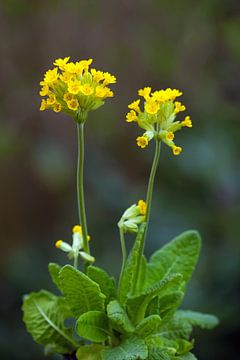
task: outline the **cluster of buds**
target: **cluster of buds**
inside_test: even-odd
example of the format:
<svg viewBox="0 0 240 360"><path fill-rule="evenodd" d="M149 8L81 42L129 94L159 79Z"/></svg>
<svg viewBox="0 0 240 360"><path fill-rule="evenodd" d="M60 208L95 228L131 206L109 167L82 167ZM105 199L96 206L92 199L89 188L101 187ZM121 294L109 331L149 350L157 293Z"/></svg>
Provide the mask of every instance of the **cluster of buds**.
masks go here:
<svg viewBox="0 0 240 360"><path fill-rule="evenodd" d="M139 90L138 95L144 98L144 110L140 110L140 98L128 105L129 111L126 116L126 122L136 122L141 128L145 130L144 134L136 139L138 147L144 148L148 145L149 141L154 138L167 144L171 148L174 155L178 155L182 152L182 148L178 146L174 143L175 132L185 127L192 128L192 122L189 116L187 116L181 121L175 121L177 114L187 109L181 102L174 100L183 93L176 89L172 89L168 88L164 90L152 91L151 87L146 87Z"/></svg>
<svg viewBox="0 0 240 360"><path fill-rule="evenodd" d="M90 67L93 59L83 60L74 63L69 61L71 57L66 57L63 59L59 58L53 63L56 67L46 72L43 79L40 83L42 87L39 94L44 97L41 103L40 110L43 111L47 109L50 109L57 113L62 111L71 116L77 121L81 122L85 121L88 112L96 109L103 105L106 98L114 96L108 85L116 82L116 77L107 72L103 72Z"/></svg>
<svg viewBox="0 0 240 360"><path fill-rule="evenodd" d="M89 262L93 263L96 259L92 256L83 251L83 242L82 227L79 225L75 225L72 230L72 246L68 243L61 240L56 241L55 246L59 249L67 253L69 259L78 258L80 255L82 259ZM90 240L90 236L88 234L88 241Z"/></svg>
<svg viewBox="0 0 240 360"><path fill-rule="evenodd" d="M145 220L147 208L147 205L145 201L139 199L138 204L134 204L127 209L123 214L119 222L118 223L118 227L123 230L124 233L129 232L134 233L138 232L139 225L143 223Z"/></svg>

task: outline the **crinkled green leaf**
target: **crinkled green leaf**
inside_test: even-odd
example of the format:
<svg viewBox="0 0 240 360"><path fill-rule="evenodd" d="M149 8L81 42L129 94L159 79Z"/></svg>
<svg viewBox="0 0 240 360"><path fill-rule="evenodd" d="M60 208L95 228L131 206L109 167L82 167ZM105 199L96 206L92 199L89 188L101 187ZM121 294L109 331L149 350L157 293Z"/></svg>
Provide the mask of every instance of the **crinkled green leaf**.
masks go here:
<svg viewBox="0 0 240 360"><path fill-rule="evenodd" d="M93 266L89 266L87 270L87 274L90 279L91 279L99 285L102 293L106 296L106 303L108 303L112 298L116 298L116 287L115 280L114 278L109 276L104 270L98 267Z"/></svg>
<svg viewBox="0 0 240 360"><path fill-rule="evenodd" d="M197 359L194 354L190 353L187 354L175 357L174 360L176 359L177 360L197 360Z"/></svg>
<svg viewBox="0 0 240 360"><path fill-rule="evenodd" d="M217 317L213 315L209 314L203 314L203 313L186 310L180 310L176 312L175 317L177 319L186 321L193 326L197 326L203 329L211 329L218 325L219 321Z"/></svg>
<svg viewBox="0 0 240 360"><path fill-rule="evenodd" d="M61 266L57 265L59 264L53 263L49 263L48 265L48 269L52 280L59 290L61 290L61 282L59 277L59 273L61 269Z"/></svg>
<svg viewBox="0 0 240 360"><path fill-rule="evenodd" d="M76 330L79 336L95 342L102 342L106 340L109 335L109 328L108 319L104 312L98 311L90 311L81 315L77 321Z"/></svg>
<svg viewBox="0 0 240 360"><path fill-rule="evenodd" d="M147 359L148 355L148 350L144 340L141 339L135 336L133 336L125 340L119 345L113 348L109 348L107 349L102 351L102 360L143 360Z"/></svg>
<svg viewBox="0 0 240 360"><path fill-rule="evenodd" d="M113 300L108 304L107 309L107 314L113 328L121 333L130 333L134 331L134 327L129 318L126 312L123 308L121 304L116 300Z"/></svg>
<svg viewBox="0 0 240 360"><path fill-rule="evenodd" d="M151 285L163 278L167 275L175 273L181 273L185 282L189 280L196 265L199 255L201 244L201 240L198 232L194 231L186 231L174 239L159 250L154 253L151 257L149 263L147 267L146 286Z"/></svg>
<svg viewBox="0 0 240 360"><path fill-rule="evenodd" d="M88 345L80 347L77 351L76 356L78 360L101 360L101 352L104 347L102 345L96 344L91 344L93 345Z"/></svg>
<svg viewBox="0 0 240 360"><path fill-rule="evenodd" d="M146 225L145 223L140 226L140 227L133 247L128 257L124 271L122 275L120 285L119 283L118 297L121 304L125 304L127 297L128 293L132 290L135 284L136 280L136 276L139 270L140 274L144 272L144 270L140 267L145 265L143 261L141 261L140 265L138 270L138 263L139 254L141 250L142 246L142 241L144 234Z"/></svg>
<svg viewBox="0 0 240 360"><path fill-rule="evenodd" d="M168 294L158 298L158 313L164 321L168 321L174 314L181 304L183 299L184 293L180 291L174 291L176 292L168 293Z"/></svg>
<svg viewBox="0 0 240 360"><path fill-rule="evenodd" d="M150 335L157 332L162 321L159 315L150 315L141 321L137 326L135 331L141 338L145 338Z"/></svg>
<svg viewBox="0 0 240 360"><path fill-rule="evenodd" d="M139 271L139 273L137 281L136 290L136 294L140 294L142 290L144 287L146 277L147 265L147 261L144 255L142 255Z"/></svg>
<svg viewBox="0 0 240 360"><path fill-rule="evenodd" d="M37 293L31 293L25 297L22 308L23 312L23 319L26 325L28 331L36 342L51 349L51 351L62 353L71 353L78 346L72 337L72 331L64 326L64 320L69 317L70 313L64 300L56 296L49 292L43 290Z"/></svg>
<svg viewBox="0 0 240 360"><path fill-rule="evenodd" d="M188 341L184 339L177 339L175 340L178 346L177 350L177 354L182 355L188 353L191 349L192 351L192 349L194 345L194 340L190 341Z"/></svg>
<svg viewBox="0 0 240 360"><path fill-rule="evenodd" d="M166 348L165 347L161 348L150 347L148 350L149 354L148 356L148 360L172 360L173 358L173 354Z"/></svg>
<svg viewBox="0 0 240 360"><path fill-rule="evenodd" d="M157 296L162 295L179 285L182 281L182 274L172 274L167 276L162 280L149 287L143 291L141 295L133 297L129 297L127 301L127 311L133 323L136 324L143 320L148 305L153 298Z"/></svg>
<svg viewBox="0 0 240 360"><path fill-rule="evenodd" d="M163 322L158 332L158 336L167 338L168 339L172 339L181 338L186 339L188 340L192 330L192 325L186 320L173 318L167 322Z"/></svg>
<svg viewBox="0 0 240 360"><path fill-rule="evenodd" d="M105 295L101 293L100 286L86 275L68 264L60 270L61 287L65 297L75 317L78 317L82 314L92 310L100 311L104 311Z"/></svg>

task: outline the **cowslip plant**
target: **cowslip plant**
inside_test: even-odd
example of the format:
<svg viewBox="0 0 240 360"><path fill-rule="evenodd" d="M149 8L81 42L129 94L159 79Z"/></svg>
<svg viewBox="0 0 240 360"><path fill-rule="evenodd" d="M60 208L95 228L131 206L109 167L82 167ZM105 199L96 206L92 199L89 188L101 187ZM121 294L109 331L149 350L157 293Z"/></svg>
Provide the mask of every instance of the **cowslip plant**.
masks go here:
<svg viewBox="0 0 240 360"><path fill-rule="evenodd" d="M174 155L179 155L183 149L174 142L175 132L184 127L192 127L190 116L186 116L183 120L176 120L177 114L187 108L175 99L183 94L178 90L170 89L154 91L149 87L141 88L138 93L144 100L143 111L140 107L140 98L129 105L129 111L126 116L126 122L136 122L144 131L142 136L137 137L137 145L144 149L151 140L155 140L155 153L148 183L146 200L139 200L124 212L118 223L122 253L122 266L118 282L104 270L94 265L95 259L90 252L85 206L83 180L84 160L84 127L90 111L95 110L104 104L105 99L114 95L108 85L116 83L115 76L90 67L92 60L84 60L74 63L67 58L55 60L53 69L47 71L41 84L40 95L44 97L41 104L40 110L50 109L56 112L63 112L71 116L77 125L78 137L77 188L79 223L72 228L72 243L61 240L56 241L56 247L66 253L69 260L73 260L73 266L69 264L62 267L55 263L49 263L49 273L58 290L57 295L45 290L25 295L23 303L23 318L28 331L36 342L44 346L46 354L59 353L66 359L93 360L192 360L196 359L192 352L194 344L191 334L194 326L210 329L218 324L218 320L215 316L187 310L179 310L189 281L197 263L201 245L200 237L197 231L190 230L181 234L157 251L147 260L144 253L151 208L154 180L159 161L161 144L164 143L171 148ZM127 254L125 243L125 235L128 231L135 238L132 248ZM74 321L66 322L69 318Z"/></svg>

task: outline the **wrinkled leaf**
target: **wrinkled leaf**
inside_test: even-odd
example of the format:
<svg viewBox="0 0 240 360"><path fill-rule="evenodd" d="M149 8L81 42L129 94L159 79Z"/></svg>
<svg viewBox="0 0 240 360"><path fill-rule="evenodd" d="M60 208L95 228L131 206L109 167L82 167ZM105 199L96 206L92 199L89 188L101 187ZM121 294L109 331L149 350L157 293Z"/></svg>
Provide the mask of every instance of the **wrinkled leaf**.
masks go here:
<svg viewBox="0 0 240 360"><path fill-rule="evenodd" d="M99 285L102 293L106 296L106 303L108 303L111 299L116 297L116 287L115 280L114 278L109 276L105 271L98 267L93 266L89 266L87 270L87 274L90 279L91 279Z"/></svg>
<svg viewBox="0 0 240 360"><path fill-rule="evenodd" d="M137 337L133 336L125 340L119 345L113 348L109 348L105 350L102 351L102 360L143 360L147 359L148 353L147 346L146 346L144 341L141 339Z"/></svg>
<svg viewBox="0 0 240 360"><path fill-rule="evenodd" d="M104 312L98 311L89 311L89 312L82 314L77 321L76 330L79 336L95 342L102 342L106 340L109 335L109 330L108 319Z"/></svg>
<svg viewBox="0 0 240 360"><path fill-rule="evenodd" d="M107 314L113 328L121 333L130 333L134 331L134 327L129 318L126 312L121 305L117 300L113 300L108 304L107 309Z"/></svg>

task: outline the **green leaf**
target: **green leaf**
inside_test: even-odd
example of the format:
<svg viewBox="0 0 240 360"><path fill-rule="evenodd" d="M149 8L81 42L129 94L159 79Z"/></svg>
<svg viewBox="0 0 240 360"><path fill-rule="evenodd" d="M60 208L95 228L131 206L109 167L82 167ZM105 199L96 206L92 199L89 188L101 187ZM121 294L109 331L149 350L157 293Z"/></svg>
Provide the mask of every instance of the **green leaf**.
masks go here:
<svg viewBox="0 0 240 360"><path fill-rule="evenodd" d="M73 313L75 317L79 317L82 314L92 310L100 311L104 311L105 295L101 293L99 285L88 277L88 276L69 265L65 265L60 271L61 287L67 302Z"/></svg>
<svg viewBox="0 0 240 360"><path fill-rule="evenodd" d="M170 290L181 284L182 280L182 274L171 274L143 291L141 295L133 297L129 297L127 301L127 311L133 323L136 324L143 320L148 305L153 298L160 295L163 295Z"/></svg>
<svg viewBox="0 0 240 360"><path fill-rule="evenodd" d="M49 263L48 265L48 269L52 280L55 285L56 285L59 290L61 290L61 282L59 277L59 273L61 269L61 268L58 264L54 263Z"/></svg>
<svg viewBox="0 0 240 360"><path fill-rule="evenodd" d="M149 336L146 340L146 343L148 347L148 359L151 360L172 360L176 352L177 345L174 341L168 340L165 339L158 336L152 335L153 336Z"/></svg>
<svg viewBox="0 0 240 360"><path fill-rule="evenodd" d="M152 334L157 332L162 321L159 315L152 315L142 320L136 328L136 332L140 337L145 339L147 337Z"/></svg>
<svg viewBox="0 0 240 360"><path fill-rule="evenodd" d="M148 353L147 346L146 346L144 341L141 339L135 336L134 336L125 340L119 345L113 348L110 348L102 351L102 360L143 360L147 359Z"/></svg>
<svg viewBox="0 0 240 360"><path fill-rule="evenodd" d="M56 296L49 292L43 290L37 293L31 293L25 297L22 308L23 312L23 319L26 325L28 331L36 342L51 349L52 351L62 353L71 353L78 346L72 337L72 331L64 326L64 320L70 316L67 308L63 299Z"/></svg>
<svg viewBox="0 0 240 360"><path fill-rule="evenodd" d="M144 286L145 282L147 267L147 261L144 255L142 255L139 271L138 279L136 287L136 293L139 294L140 294Z"/></svg>
<svg viewBox="0 0 240 360"><path fill-rule="evenodd" d="M180 310L176 312L175 318L177 319L186 321L193 326L197 326L203 329L211 329L218 325L219 321L217 317L213 315L209 314L203 314L203 313L186 310Z"/></svg>
<svg viewBox="0 0 240 360"><path fill-rule="evenodd" d="M191 349L192 351L192 349L194 345L194 340L190 341L189 341L182 339L176 339L176 343L178 344L177 353L177 354L182 355L188 353Z"/></svg>
<svg viewBox="0 0 240 360"><path fill-rule="evenodd" d="M79 336L95 342L102 342L106 340L109 335L109 330L108 319L104 312L98 311L89 311L89 312L82 314L77 321L76 330Z"/></svg>
<svg viewBox="0 0 240 360"><path fill-rule="evenodd" d="M175 273L181 273L185 282L189 280L196 265L199 255L201 244L201 240L198 232L194 231L186 231L174 239L159 250L153 254L147 267L146 285L149 286L161 279L165 276Z"/></svg>
<svg viewBox="0 0 240 360"><path fill-rule="evenodd" d="M121 304L125 304L127 297L128 293L132 290L135 284L136 280L136 275L138 271L138 264L139 254L142 248L142 241L144 234L146 225L144 222L140 227L133 247L128 257L124 271L122 275L121 281L119 285L118 297ZM144 271L145 270L141 269L141 264L143 267L145 262L141 261L139 271L141 275Z"/></svg>
<svg viewBox="0 0 240 360"><path fill-rule="evenodd" d="M93 266L89 266L87 270L87 274L90 279L91 279L99 285L102 293L106 296L106 303L108 303L112 298L116 298L116 287L115 280L114 278L109 276L104 270L98 267Z"/></svg>
<svg viewBox="0 0 240 360"><path fill-rule="evenodd" d="M78 360L101 360L101 352L104 347L102 345L96 344L91 344L93 345L88 345L80 347L77 351L76 356Z"/></svg>
<svg viewBox="0 0 240 360"><path fill-rule="evenodd" d="M113 328L119 332L124 334L126 333L130 333L134 331L134 327L129 318L126 312L121 305L117 300L113 300L108 304L107 309L107 314Z"/></svg>
<svg viewBox="0 0 240 360"><path fill-rule="evenodd" d="M158 304L159 308L158 313L163 320L164 321L168 321L174 314L177 309L181 304L182 300L184 296L184 293L180 291L174 291L176 292L169 293L166 295L158 298Z"/></svg>
<svg viewBox="0 0 240 360"><path fill-rule="evenodd" d="M174 359L183 360L197 360L197 359L194 354L190 353L187 354L175 357Z"/></svg>
<svg viewBox="0 0 240 360"><path fill-rule="evenodd" d="M147 351L149 351L148 360L172 360L173 358L173 354L171 352L169 353L168 349L164 347L162 348L158 348L152 347Z"/></svg>
<svg viewBox="0 0 240 360"><path fill-rule="evenodd" d="M173 318L174 319L172 319L165 323L163 322L159 330L157 335L161 337L162 338L164 337L168 339L172 339L174 340L177 338L181 338L186 339L188 340L192 330L192 327L190 323L186 320Z"/></svg>

